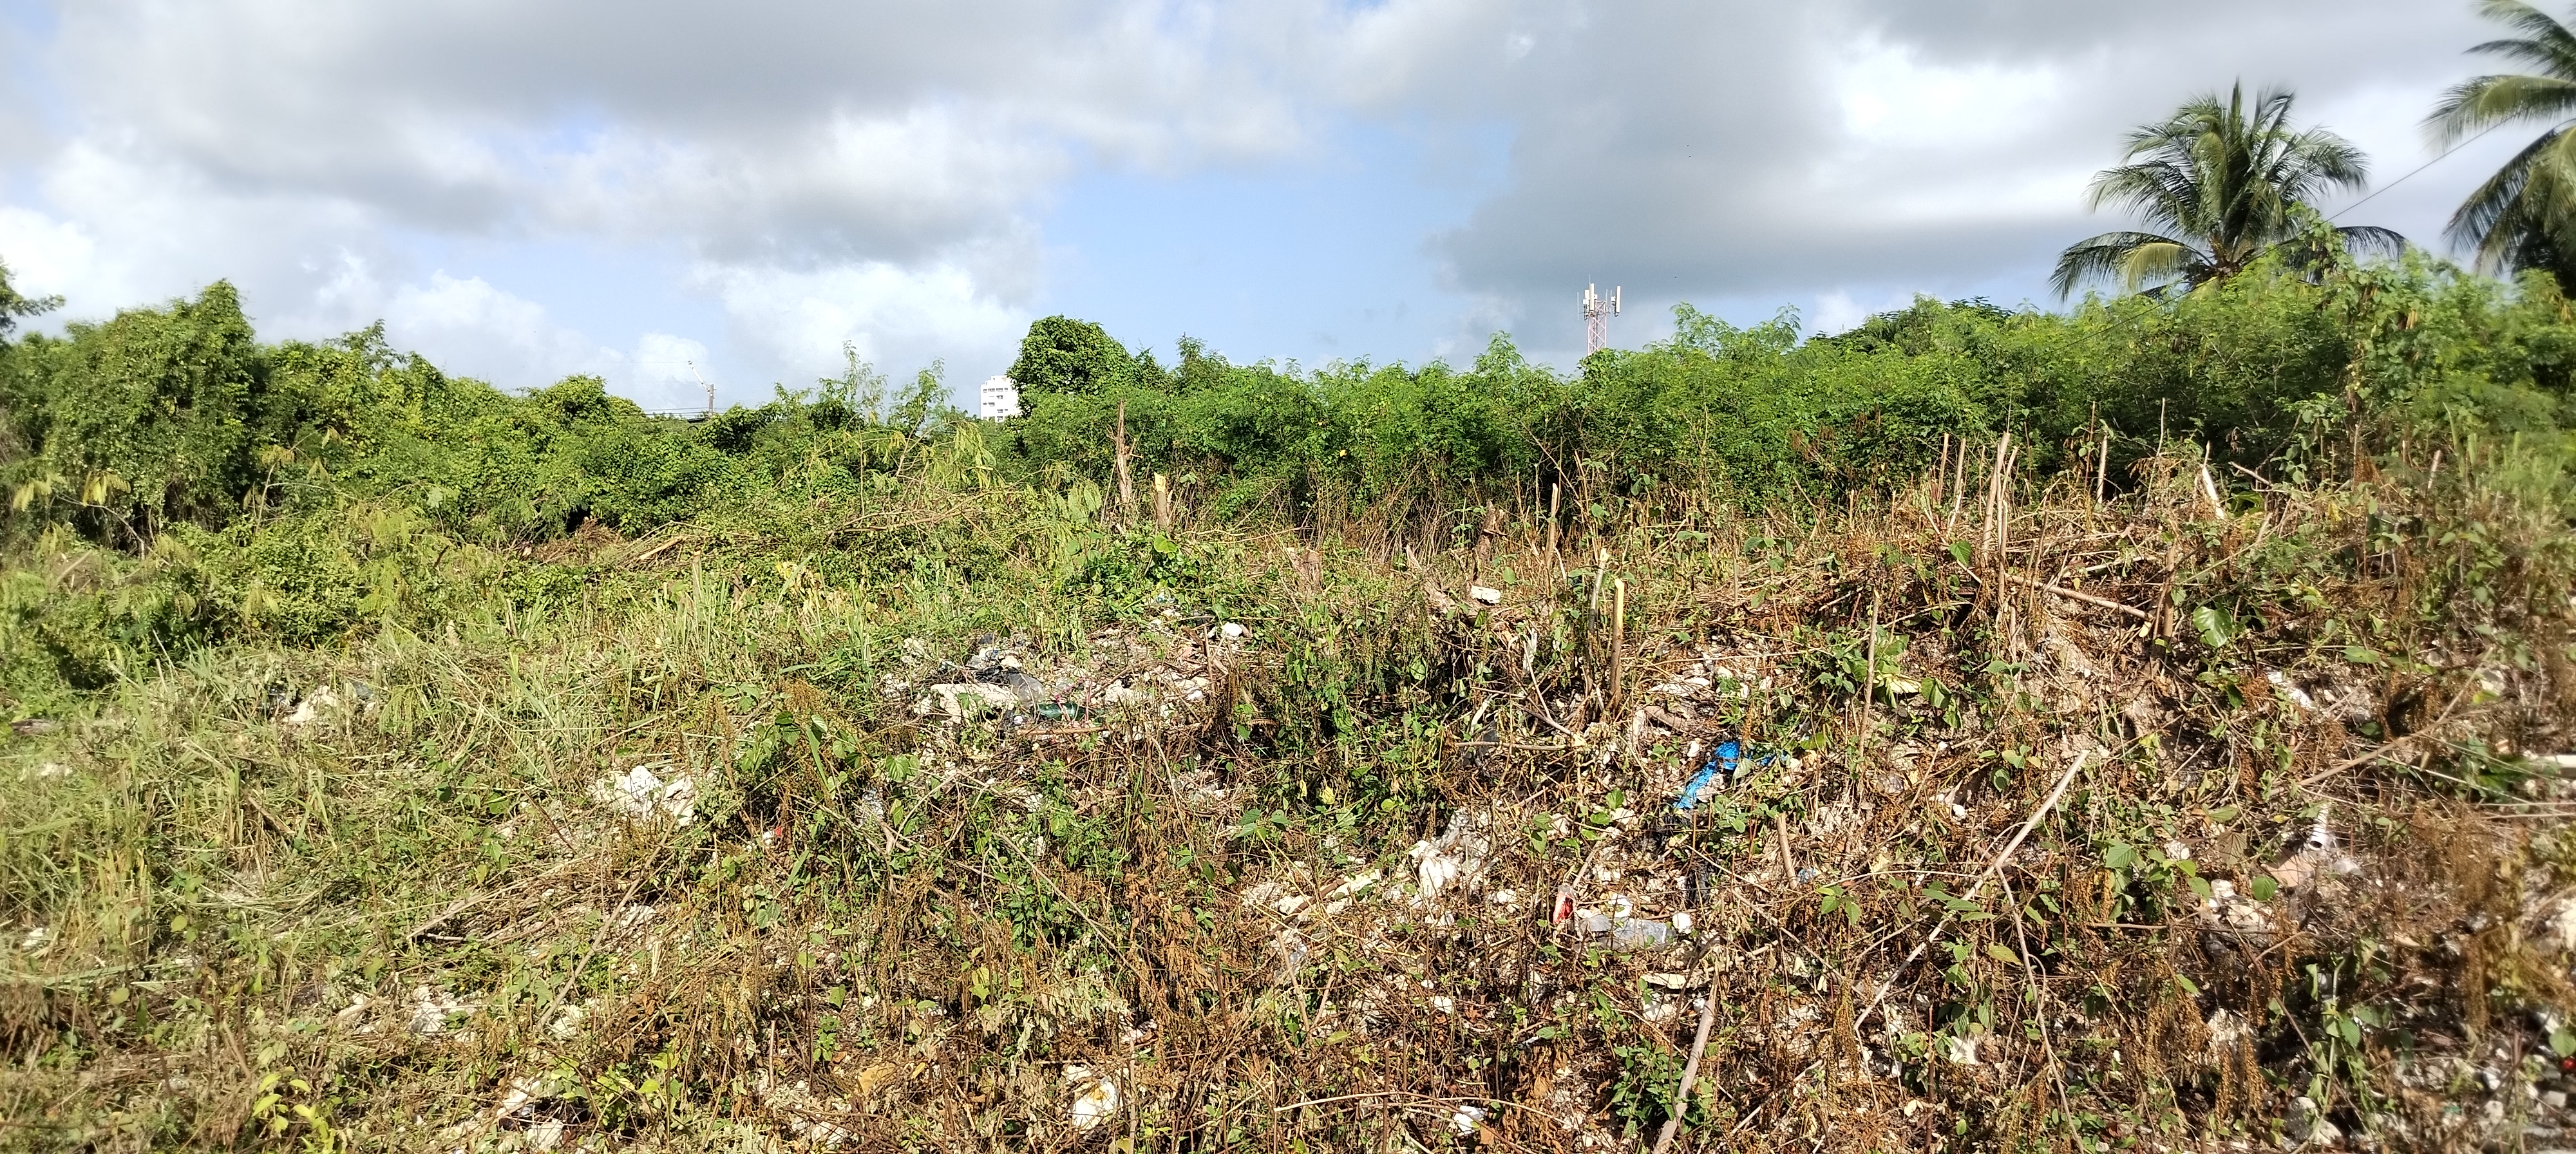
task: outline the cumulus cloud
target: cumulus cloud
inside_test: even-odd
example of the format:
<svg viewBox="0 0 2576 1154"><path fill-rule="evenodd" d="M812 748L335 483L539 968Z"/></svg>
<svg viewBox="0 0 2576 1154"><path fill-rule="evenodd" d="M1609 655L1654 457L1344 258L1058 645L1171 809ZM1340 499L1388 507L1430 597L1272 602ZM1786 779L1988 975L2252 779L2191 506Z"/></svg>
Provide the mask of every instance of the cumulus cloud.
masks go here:
<svg viewBox="0 0 2576 1154"><path fill-rule="evenodd" d="M2395 177L2425 157L2412 130L2436 91L2469 69L2458 50L2487 35L2466 4L2289 2L2251 7L2208 0L2149 7L2010 0L1931 5L1905 0L1846 0L1809 5L1530 5L1451 27L1416 19L1414 37L1455 39L1445 50L1377 50L1449 63L1414 84L1477 93L1480 105L1506 109L1517 127L1507 187L1433 243L1458 288L1488 297L1559 348L1574 339L1574 314L1558 303L1570 285L1624 280L1650 302L1678 295L1873 298L1892 288L1963 291L2007 278L2035 289L2055 251L2078 236L2122 223L2084 215L2080 194L2093 172L2114 162L2123 133L2201 91L2284 82L2302 91L2304 113L2379 147L2382 177ZM1526 30L1538 46L1524 58L1477 53L1497 19ZM2407 231L2434 240L2435 196L2387 202ZM1452 0L1415 0L1413 14L1448 10ZM1402 104L1407 94L1371 92L1371 100Z"/></svg>
<svg viewBox="0 0 2576 1154"><path fill-rule="evenodd" d="M980 291L976 278L959 266L941 265L918 270L883 262L802 272L709 265L700 274L722 300L730 324L742 339L765 346L774 362L797 368L799 382L834 374L841 368L839 349L847 342L861 358L888 369L925 364L951 348L1014 349L1029 320L1026 314Z"/></svg>
<svg viewBox="0 0 2576 1154"><path fill-rule="evenodd" d="M1434 158L1500 131L1510 143L1491 186L1418 253L1460 303L1418 322L1422 349L1333 350L1399 356L1477 342L1473 328L1512 326L1539 352L1565 352L1580 340L1570 301L1583 283L1623 284L1648 311L1677 298L1799 301L1839 324L1858 303L2038 283L2058 246L2117 221L2086 218L2078 197L2128 127L2236 78L2298 85L2305 110L2375 149L2385 177L2423 157L2412 123L2486 32L2463 3L2376 0L2088 5L2052 0L1820 0L1816 3L1553 0L1013 0L938 6L784 0L748 6L653 0L356 5L317 0L58 0L43 20L0 21L18 102L0 114L0 249L32 290L66 292L81 313L164 298L224 275L241 284L268 331L317 336L382 318L433 354L515 381L608 365L621 388L688 399L696 386L655 369L679 340L726 370L728 395L834 370L843 340L897 372L939 356L997 369L1031 314L1084 303L1051 298L1049 206L1085 174L1287 176L1338 163L1336 133L1354 122L1398 127ZM460 261L538 245L619 253L700 298L723 331L687 333L673 316L567 326L571 302ZM2431 239L2448 193L2427 181L2372 205L2373 220ZM1263 352L1297 355L1303 328Z"/></svg>
<svg viewBox="0 0 2576 1154"><path fill-rule="evenodd" d="M178 294L219 275L240 281L266 324L301 336L365 323L370 308L438 354L528 375L591 362L598 347L489 280L434 271L423 240L501 246L575 242L660 254L674 280L714 291L753 376L812 368L850 338L900 357L955 355L1025 323L1040 277L1037 221L1051 190L1084 164L1173 173L1285 154L1306 146L1309 109L1276 70L1245 66L1284 26L1313 24L1299 3L1229 9L1141 0L1075 6L1025 0L961 7L803 3L722 7L672 2L348 6L313 0L107 0L60 6L45 37L13 29L50 76L54 115L37 130L0 133L0 163L38 196L18 197L6 233L31 287L60 287L84 311Z"/></svg>

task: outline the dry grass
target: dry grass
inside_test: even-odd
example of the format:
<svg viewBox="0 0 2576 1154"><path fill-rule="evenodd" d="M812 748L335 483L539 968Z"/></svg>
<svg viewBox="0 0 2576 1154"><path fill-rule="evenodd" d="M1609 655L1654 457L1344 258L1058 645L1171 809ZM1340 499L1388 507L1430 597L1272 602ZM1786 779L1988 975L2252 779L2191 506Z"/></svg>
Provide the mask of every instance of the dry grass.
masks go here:
<svg viewBox="0 0 2576 1154"><path fill-rule="evenodd" d="M212 650L119 686L61 732L17 740L0 775L1 1143L32 1149L330 1148L1372 1149L1640 1147L1664 1121L1705 997L1718 1005L1681 1137L1684 1149L2051 1149L2270 1142L2304 1096L2356 1142L2471 1150L2564 1123L2549 1029L2572 1003L2561 921L2576 873L2556 778L2517 754L2567 748L2569 552L2562 527L2494 464L2429 489L2387 478L2211 506L2196 463L2165 460L2108 506L2089 487L1924 486L1803 522L1674 503L1558 540L1508 515L1435 536L1355 531L1328 541L1191 528L1131 590L1102 589L1087 556L1150 556L1057 503L987 506L972 557L880 583L824 581L793 533L758 543L578 541L558 563L595 566L592 597L375 636L342 652ZM988 631L1085 717L1011 724L916 715L913 700ZM697 787L692 821L622 820L592 795L599 780L641 764ZM1547 916L1562 886L1580 908L1696 922L1672 948L1626 953ZM1478 877L1426 902L1409 848L1463 816L1488 844ZM1718 740L1777 754L1681 815L1669 803ZM861 549L928 526L884 505L825 520ZM1118 1098L1093 1130L1071 1125L1070 1103L1104 1077ZM2321 824L2360 869L2344 875L2301 847ZM2273 897L2205 903L2194 881L2250 894L2271 875ZM324 684L340 699L290 723Z"/></svg>

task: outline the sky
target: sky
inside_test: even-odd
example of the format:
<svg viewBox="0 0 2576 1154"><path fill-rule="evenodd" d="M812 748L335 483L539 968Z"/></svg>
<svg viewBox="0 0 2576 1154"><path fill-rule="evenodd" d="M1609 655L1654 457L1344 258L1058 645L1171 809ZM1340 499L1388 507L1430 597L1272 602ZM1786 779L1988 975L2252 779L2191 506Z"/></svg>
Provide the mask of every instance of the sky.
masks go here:
<svg viewBox="0 0 2576 1154"><path fill-rule="evenodd" d="M2060 308L2045 282L2059 248L2128 221L2085 211L2083 190L2133 127L2231 82L2295 89L2299 121L2340 132L2371 155L2375 191L2339 221L2383 225L2447 255L2442 225L2463 194L2539 130L2512 126L2443 156L2425 142L2420 120L2444 88L2491 68L2463 50L2498 33L2464 0L2172 0L2152 6L2064 0L989 0L960 6L842 0L447 0L434 4L351 4L341 0L0 0L0 254L21 291L66 297L49 328L234 282L264 339L323 338L383 320L393 344L512 390L589 372L651 408L754 402L841 371L845 347L893 376L940 364L958 397L1007 367L1033 318L1072 314L1167 359L1183 334L1238 362L1469 362L1500 331L1534 359L1569 368L1582 354L1582 289L1624 289L1612 343L1631 348L1667 336L1679 300L1745 323L1794 307L1810 331L1837 331L1921 294Z"/></svg>

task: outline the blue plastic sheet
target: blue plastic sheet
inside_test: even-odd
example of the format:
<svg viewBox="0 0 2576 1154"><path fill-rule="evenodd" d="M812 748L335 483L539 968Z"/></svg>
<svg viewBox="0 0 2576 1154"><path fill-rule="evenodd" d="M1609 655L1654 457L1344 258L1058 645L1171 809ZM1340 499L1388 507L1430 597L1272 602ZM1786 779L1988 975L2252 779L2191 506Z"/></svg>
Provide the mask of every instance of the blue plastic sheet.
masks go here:
<svg viewBox="0 0 2576 1154"><path fill-rule="evenodd" d="M1676 812L1688 812L1724 779L1732 780L1743 771L1745 759L1741 743L1733 738L1718 744L1707 761L1684 787L1672 808ZM1753 760L1753 766L1768 764L1777 755L1766 755Z"/></svg>

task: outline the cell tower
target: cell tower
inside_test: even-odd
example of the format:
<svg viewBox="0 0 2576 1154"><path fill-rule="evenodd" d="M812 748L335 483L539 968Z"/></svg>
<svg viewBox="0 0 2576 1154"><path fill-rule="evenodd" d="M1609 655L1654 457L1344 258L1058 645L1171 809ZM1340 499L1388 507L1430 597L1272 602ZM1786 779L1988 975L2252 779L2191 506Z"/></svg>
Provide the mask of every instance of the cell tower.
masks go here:
<svg viewBox="0 0 2576 1154"><path fill-rule="evenodd" d="M1622 288L1614 286L1613 292L1605 297L1597 293L1597 285L1587 285L1581 301L1587 332L1587 356L1605 349L1608 344L1609 319L1620 314Z"/></svg>

